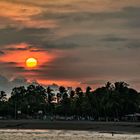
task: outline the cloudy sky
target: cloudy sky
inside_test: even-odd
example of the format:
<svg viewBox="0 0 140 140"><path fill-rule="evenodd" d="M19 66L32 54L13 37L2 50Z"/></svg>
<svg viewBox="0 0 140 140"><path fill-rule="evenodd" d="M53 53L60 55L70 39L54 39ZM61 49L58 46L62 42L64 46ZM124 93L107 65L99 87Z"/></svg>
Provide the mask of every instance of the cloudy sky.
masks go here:
<svg viewBox="0 0 140 140"><path fill-rule="evenodd" d="M140 0L0 0L0 89L10 88L14 86L25 84L32 81L36 81L42 84L48 85L49 84L56 83L60 85L77 87L76 86L86 87L88 85L94 88L102 85L108 81L125 81L138 90L140 90ZM35 57L38 61L38 65L36 68L30 69L26 67L25 62L28 57Z"/></svg>

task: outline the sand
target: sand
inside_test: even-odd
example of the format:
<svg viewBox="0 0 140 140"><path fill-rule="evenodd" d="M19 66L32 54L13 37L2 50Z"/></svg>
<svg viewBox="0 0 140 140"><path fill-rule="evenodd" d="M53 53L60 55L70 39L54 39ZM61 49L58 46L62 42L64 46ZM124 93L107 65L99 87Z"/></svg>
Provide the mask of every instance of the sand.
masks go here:
<svg viewBox="0 0 140 140"><path fill-rule="evenodd" d="M81 121L54 121L32 120L0 120L0 140L140 140L140 122L134 122L136 123L128 122L101 122Z"/></svg>
<svg viewBox="0 0 140 140"><path fill-rule="evenodd" d="M61 130L41 130L35 129L37 130L27 129L17 129L1 129L0 132L0 140L140 140L140 134L116 134L112 136L110 133L102 133L91 131L83 131Z"/></svg>

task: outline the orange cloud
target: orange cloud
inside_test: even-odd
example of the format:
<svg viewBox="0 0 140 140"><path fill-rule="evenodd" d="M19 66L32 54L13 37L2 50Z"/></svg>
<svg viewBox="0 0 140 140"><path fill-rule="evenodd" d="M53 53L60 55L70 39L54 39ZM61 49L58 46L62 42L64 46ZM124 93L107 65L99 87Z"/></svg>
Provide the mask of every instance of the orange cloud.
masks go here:
<svg viewBox="0 0 140 140"><path fill-rule="evenodd" d="M38 83L45 85L50 85L54 83L55 83L60 86L65 86L66 87L70 86L74 88L76 88L78 86L83 86L81 87L86 88L82 85L80 85L80 83L76 81L72 81L62 80L53 80L45 79L47 80L41 79L37 80Z"/></svg>
<svg viewBox="0 0 140 140"><path fill-rule="evenodd" d="M10 18L14 20L21 20L25 19L24 20L29 18L31 16L39 14L41 11L42 10L37 7L33 6L30 6L29 4L29 6L21 4L14 3L10 2L2 1L0 3L1 6L0 11L0 16L6 17Z"/></svg>
<svg viewBox="0 0 140 140"><path fill-rule="evenodd" d="M25 63L26 59L30 57L33 57L37 59L38 61L39 66L38 67L44 64L45 63L52 61L55 57L55 55L51 53L51 54L46 51L47 50L37 51L39 50L35 48L31 49L33 48L29 49L28 46L29 48L28 44L24 43L23 43L16 45L8 46L6 51L5 52L6 54L0 57L0 61L5 62L15 62L17 65L18 66L26 68ZM13 48L12 49L11 51L9 47Z"/></svg>
<svg viewBox="0 0 140 140"><path fill-rule="evenodd" d="M35 16L41 14L43 10L43 8L33 5L29 4L25 4L21 2L22 3L16 2L4 1L0 1L0 17L8 18L9 19L13 21L11 24L13 26L17 25L17 23L19 28L23 26L30 27L41 28L46 27L51 28L56 27L56 22L52 20L44 20L42 19L38 20L33 18L33 16Z"/></svg>

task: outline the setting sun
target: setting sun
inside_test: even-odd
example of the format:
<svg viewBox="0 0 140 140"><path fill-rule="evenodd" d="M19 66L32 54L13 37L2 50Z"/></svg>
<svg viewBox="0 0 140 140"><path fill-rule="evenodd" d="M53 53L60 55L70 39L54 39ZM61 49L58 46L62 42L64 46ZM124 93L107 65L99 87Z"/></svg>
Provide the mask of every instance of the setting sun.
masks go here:
<svg viewBox="0 0 140 140"><path fill-rule="evenodd" d="M28 68L32 68L36 67L38 63L37 60L38 59L32 58L28 58L26 61L26 65Z"/></svg>

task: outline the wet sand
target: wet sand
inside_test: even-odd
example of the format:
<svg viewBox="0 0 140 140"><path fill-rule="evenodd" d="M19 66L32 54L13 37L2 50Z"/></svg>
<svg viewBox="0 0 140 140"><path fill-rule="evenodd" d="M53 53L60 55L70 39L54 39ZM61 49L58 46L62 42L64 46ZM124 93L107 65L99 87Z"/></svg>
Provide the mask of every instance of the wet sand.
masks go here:
<svg viewBox="0 0 140 140"><path fill-rule="evenodd" d="M45 129L62 130L78 130L83 131L81 130L87 131L91 131L103 133L119 134L123 134L127 133L132 134L140 134L140 122L101 122L83 121L53 121L35 120L0 120L0 129Z"/></svg>

